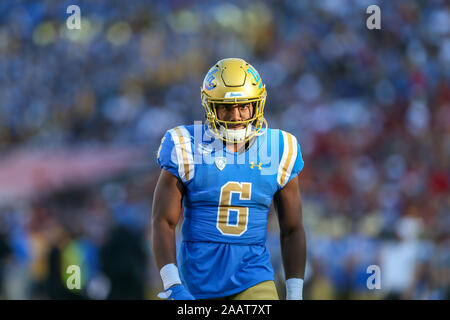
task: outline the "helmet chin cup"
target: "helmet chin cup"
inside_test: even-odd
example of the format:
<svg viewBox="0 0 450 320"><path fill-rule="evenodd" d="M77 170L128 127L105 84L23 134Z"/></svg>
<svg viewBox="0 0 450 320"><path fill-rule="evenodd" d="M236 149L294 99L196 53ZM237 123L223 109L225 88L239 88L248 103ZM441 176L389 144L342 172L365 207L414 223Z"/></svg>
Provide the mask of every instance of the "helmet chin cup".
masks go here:
<svg viewBox="0 0 450 320"><path fill-rule="evenodd" d="M240 143L244 142L248 140L247 138L249 138L254 135L253 132L254 132L253 127L252 125L248 125L246 128L238 129L226 129L224 126L220 125L219 128L219 133L222 138L226 141L236 143Z"/></svg>
<svg viewBox="0 0 450 320"><path fill-rule="evenodd" d="M205 122L207 129L205 134L209 136L221 139L225 142L234 143L240 143L249 141L252 137L263 135L268 126L264 117L258 121L256 126L249 124L246 128L234 130L232 129L226 129L224 125L221 124L216 121L213 122L208 119Z"/></svg>

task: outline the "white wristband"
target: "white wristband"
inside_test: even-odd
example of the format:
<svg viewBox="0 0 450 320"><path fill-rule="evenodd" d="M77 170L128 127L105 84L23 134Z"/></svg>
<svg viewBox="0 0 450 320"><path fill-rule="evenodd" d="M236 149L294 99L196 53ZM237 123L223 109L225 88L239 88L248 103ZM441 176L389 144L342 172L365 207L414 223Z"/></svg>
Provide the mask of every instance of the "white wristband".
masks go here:
<svg viewBox="0 0 450 320"><path fill-rule="evenodd" d="M291 278L286 281L286 300L302 300L303 280L304 279L298 278Z"/></svg>
<svg viewBox="0 0 450 320"><path fill-rule="evenodd" d="M166 265L161 268L160 273L162 280L164 288L164 290L166 290L172 286L176 284L181 284L181 281L179 275L177 266L175 264L171 263Z"/></svg>

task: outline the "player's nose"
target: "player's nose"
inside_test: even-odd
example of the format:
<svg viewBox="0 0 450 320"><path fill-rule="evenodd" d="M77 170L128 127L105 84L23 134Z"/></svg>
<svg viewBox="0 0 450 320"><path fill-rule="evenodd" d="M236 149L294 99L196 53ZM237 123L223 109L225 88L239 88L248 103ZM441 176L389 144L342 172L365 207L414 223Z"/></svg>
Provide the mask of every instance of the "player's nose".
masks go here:
<svg viewBox="0 0 450 320"><path fill-rule="evenodd" d="M230 115L231 121L239 121L241 120L241 116L240 111L238 106L234 106L231 108Z"/></svg>

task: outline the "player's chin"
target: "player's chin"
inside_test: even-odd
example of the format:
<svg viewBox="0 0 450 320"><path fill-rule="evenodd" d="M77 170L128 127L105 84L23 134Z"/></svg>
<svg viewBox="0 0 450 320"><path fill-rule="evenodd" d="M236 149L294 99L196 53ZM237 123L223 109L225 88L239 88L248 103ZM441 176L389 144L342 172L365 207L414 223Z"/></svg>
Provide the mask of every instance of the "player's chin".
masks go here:
<svg viewBox="0 0 450 320"><path fill-rule="evenodd" d="M229 125L228 128L230 130L236 130L243 129L246 127L243 125Z"/></svg>

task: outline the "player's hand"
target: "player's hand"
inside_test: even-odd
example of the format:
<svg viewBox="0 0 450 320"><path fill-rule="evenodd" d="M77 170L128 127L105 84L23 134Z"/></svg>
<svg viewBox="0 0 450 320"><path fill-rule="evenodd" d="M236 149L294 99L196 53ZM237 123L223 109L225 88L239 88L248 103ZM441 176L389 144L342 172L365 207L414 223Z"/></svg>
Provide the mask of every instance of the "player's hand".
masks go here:
<svg viewBox="0 0 450 320"><path fill-rule="evenodd" d="M169 288L165 291L158 294L157 296L162 299L175 300L195 300L195 299L185 287L181 284L177 284Z"/></svg>

